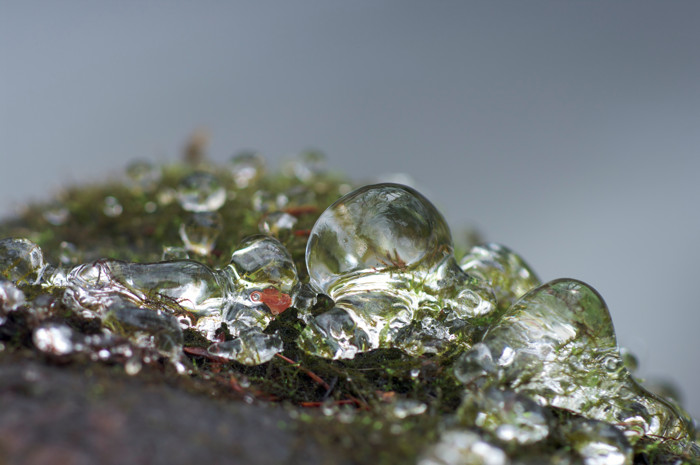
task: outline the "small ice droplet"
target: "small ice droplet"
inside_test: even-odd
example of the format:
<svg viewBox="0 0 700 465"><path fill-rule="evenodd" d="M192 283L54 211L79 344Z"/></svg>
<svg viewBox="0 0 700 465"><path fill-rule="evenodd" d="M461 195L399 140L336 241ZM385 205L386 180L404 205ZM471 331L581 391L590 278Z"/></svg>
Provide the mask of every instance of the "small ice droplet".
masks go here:
<svg viewBox="0 0 700 465"><path fill-rule="evenodd" d="M112 196L107 196L104 200L103 213L107 216L111 218L117 217L121 215L123 211L123 208L116 197Z"/></svg>
<svg viewBox="0 0 700 465"><path fill-rule="evenodd" d="M223 229L223 225L221 215L217 212L197 212L190 215L186 222L181 224L179 231L180 236L184 243L186 249L201 255L208 255L213 249L217 239Z"/></svg>
<svg viewBox="0 0 700 465"><path fill-rule="evenodd" d="M25 294L11 282L0 278L0 315L2 315L4 311L14 311L25 303Z"/></svg>
<svg viewBox="0 0 700 465"><path fill-rule="evenodd" d="M474 246L460 261L460 267L469 274L483 281L494 290L499 307L505 310L529 290L533 289L541 284L537 276L523 259L505 246L493 243Z"/></svg>
<svg viewBox="0 0 700 465"><path fill-rule="evenodd" d="M164 246L163 249L162 260L165 261L177 260L188 259L190 258L187 249L183 247L175 246Z"/></svg>
<svg viewBox="0 0 700 465"><path fill-rule="evenodd" d="M153 191L161 180L162 174L160 167L144 160L138 160L129 164L126 169L127 176L129 185L136 191L148 192Z"/></svg>
<svg viewBox="0 0 700 465"><path fill-rule="evenodd" d="M293 216L287 213L278 211L279 212L273 212L263 217L259 225L260 232L272 235L279 238L293 229L298 220Z"/></svg>
<svg viewBox="0 0 700 465"><path fill-rule="evenodd" d="M276 334L265 334L259 331L252 330L243 333L233 340L214 344L208 348L208 352L213 355L234 360L246 365L257 365L271 360L274 355L282 351L283 347L282 339Z"/></svg>
<svg viewBox="0 0 700 465"><path fill-rule="evenodd" d="M62 241L59 246L60 251L59 260L63 266L76 265L79 261L80 257L80 253L77 247L72 242Z"/></svg>
<svg viewBox="0 0 700 465"><path fill-rule="evenodd" d="M261 213L265 213L277 211L285 207L288 202L288 198L283 194L278 194L276 195L266 190L257 190L251 197L251 203L254 210Z"/></svg>
<svg viewBox="0 0 700 465"><path fill-rule="evenodd" d="M37 283L41 278L46 266L44 262L43 254L39 246L27 239L21 238L9 238L0 240L0 277L3 277L15 283Z"/></svg>
<svg viewBox="0 0 700 465"><path fill-rule="evenodd" d="M490 443L477 432L468 430L449 430L441 434L439 442L429 448L418 460L418 465L462 465L467 464L490 465L505 465L509 462L506 453L499 447Z"/></svg>
<svg viewBox="0 0 700 465"><path fill-rule="evenodd" d="M574 417L564 423L560 433L566 439L569 446L580 455L585 465L625 465L633 462L633 450L623 433L612 425L602 422Z"/></svg>
<svg viewBox="0 0 700 465"><path fill-rule="evenodd" d="M178 199L182 208L187 211L198 212L210 212L215 211L222 207L226 200L226 192L224 188L214 175L204 172L196 172L189 175L183 179L178 187L177 194Z"/></svg>
<svg viewBox="0 0 700 465"><path fill-rule="evenodd" d="M511 391L504 391L493 388L466 395L458 412L458 417L465 426L475 425L493 434L505 443L530 444L543 440L548 436L552 420L547 412L531 399Z"/></svg>
<svg viewBox="0 0 700 465"><path fill-rule="evenodd" d="M237 187L241 189L247 187L259 179L265 173L265 162L263 157L257 152L243 152L232 157L230 164L230 168L232 176Z"/></svg>
<svg viewBox="0 0 700 465"><path fill-rule="evenodd" d="M142 368L142 364L141 360L137 357L132 357L127 360L124 367L127 374L131 376L134 376L140 372Z"/></svg>
<svg viewBox="0 0 700 465"><path fill-rule="evenodd" d="M284 170L286 174L295 176L298 179L303 182L307 182L318 176L326 171L326 156L320 151L311 150L302 153L294 159L287 163Z"/></svg>
<svg viewBox="0 0 700 465"><path fill-rule="evenodd" d="M82 349L81 345L77 341L77 334L69 326L58 323L47 323L35 329L32 335L32 341L36 347L43 352L55 355L67 355Z"/></svg>
<svg viewBox="0 0 700 465"><path fill-rule="evenodd" d="M47 222L55 226L59 226L65 224L68 219L70 215L69 211L63 204L59 203L55 203L46 207L46 208L42 213L42 215Z"/></svg>
<svg viewBox="0 0 700 465"><path fill-rule="evenodd" d="M397 419L404 419L410 416L421 415L427 411L427 404L414 399L398 399L391 404L391 412Z"/></svg>

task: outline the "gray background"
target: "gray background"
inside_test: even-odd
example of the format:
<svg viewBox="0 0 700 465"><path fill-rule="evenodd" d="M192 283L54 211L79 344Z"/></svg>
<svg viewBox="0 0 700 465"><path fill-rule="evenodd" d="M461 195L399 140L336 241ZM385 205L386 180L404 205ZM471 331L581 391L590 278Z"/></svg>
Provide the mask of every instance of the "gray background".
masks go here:
<svg viewBox="0 0 700 465"><path fill-rule="evenodd" d="M597 287L609 304L621 343L640 356L642 376L671 378L682 388L691 414L700 416L698 277L700 218L698 214L700 156L700 2L690 1L542 2L330 1L291 2L1 2L0 11L0 213L8 216L26 199L45 199L62 186L118 174L131 159L175 160L191 130L202 126L211 133L210 157L221 162L243 148L259 148L272 163L310 146L326 151L332 168L364 180L385 173L404 172L445 212L455 236L466 226L477 226L489 238L519 251L545 280L574 276Z"/></svg>

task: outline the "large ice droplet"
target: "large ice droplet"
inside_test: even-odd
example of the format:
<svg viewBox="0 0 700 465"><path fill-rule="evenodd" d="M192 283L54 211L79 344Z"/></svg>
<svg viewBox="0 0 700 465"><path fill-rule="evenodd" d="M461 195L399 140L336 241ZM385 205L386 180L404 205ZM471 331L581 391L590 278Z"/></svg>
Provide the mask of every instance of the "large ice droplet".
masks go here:
<svg viewBox="0 0 700 465"><path fill-rule="evenodd" d="M334 358L352 358L356 353L379 348L399 348L413 355L441 352L451 342L470 344L470 319L487 317L495 307L492 291L460 269L452 253L452 243L449 229L443 217L427 199L411 188L396 184L378 184L361 188L342 197L322 214L312 229L306 251L306 261L312 286L335 300L335 307L313 317L302 310L301 316L308 325L301 335L300 347L319 356Z"/></svg>
<svg viewBox="0 0 700 465"><path fill-rule="evenodd" d="M189 175L183 179L178 187L177 196L181 206L184 210L196 212L202 212L215 211L222 207L226 199L226 191L219 181L214 175L204 172L196 172Z"/></svg>
<svg viewBox="0 0 700 465"><path fill-rule="evenodd" d="M469 274L483 281L494 290L499 308L506 309L525 293L541 284L535 273L521 257L506 247L495 243L489 243L473 247L460 261L460 267Z"/></svg>
<svg viewBox="0 0 700 465"><path fill-rule="evenodd" d="M220 312L228 290L227 283L216 273L203 264L190 260L154 263L132 263L116 260L103 260L78 266L69 273L66 297L82 308L102 312L123 297L138 304L153 301L169 307L182 307L197 314L208 314Z"/></svg>
<svg viewBox="0 0 700 465"><path fill-rule="evenodd" d="M39 246L27 239L21 238L9 238L0 240L0 276L18 284L27 283L31 284L36 283L40 280L45 268L43 254Z"/></svg>
<svg viewBox="0 0 700 465"><path fill-rule="evenodd" d="M652 435L682 439L692 437L690 420L674 406L652 395L636 383L624 365L618 349L611 318L605 303L597 292L585 283L569 279L560 279L545 284L527 293L506 312L501 320L487 331L482 341L460 357L455 364L455 375L463 382L470 386L498 385L527 395L542 405L549 405L576 412L586 417L620 425L630 435Z"/></svg>
<svg viewBox="0 0 700 465"><path fill-rule="evenodd" d="M311 281L325 293L329 293L329 285L348 273L369 272L389 268L403 269L413 267L423 261L430 266L453 252L449 229L443 217L428 200L412 188L396 184L376 184L358 189L338 200L320 216L313 228L307 244L306 261Z"/></svg>

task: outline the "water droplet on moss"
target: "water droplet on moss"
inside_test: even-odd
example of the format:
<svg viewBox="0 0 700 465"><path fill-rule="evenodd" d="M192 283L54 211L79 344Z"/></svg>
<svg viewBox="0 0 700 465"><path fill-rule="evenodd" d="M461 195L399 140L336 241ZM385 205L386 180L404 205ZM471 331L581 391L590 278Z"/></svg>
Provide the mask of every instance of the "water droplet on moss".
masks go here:
<svg viewBox="0 0 700 465"><path fill-rule="evenodd" d="M248 187L262 177L265 171L265 162L263 157L257 152L243 152L231 158L230 165L230 171L236 186L241 189Z"/></svg>
<svg viewBox="0 0 700 465"><path fill-rule="evenodd" d="M39 246L27 239L21 238L10 238L0 240L0 276L19 284L27 283L31 284L38 283L41 278L46 267L42 251Z"/></svg>
<svg viewBox="0 0 700 465"><path fill-rule="evenodd" d="M0 316L5 312L14 311L25 303L25 294L11 282L4 279L0 278Z"/></svg>
<svg viewBox="0 0 700 465"><path fill-rule="evenodd" d="M144 160L138 160L131 163L127 166L126 171L129 186L138 192L151 192L156 188L162 177L162 173L160 167Z"/></svg>
<svg viewBox="0 0 700 465"><path fill-rule="evenodd" d="M521 444L531 444L541 441L549 435L550 427L552 420L546 411L531 399L511 391L506 391L493 388L466 394L458 413L458 417L465 426L475 425L489 432L503 442Z"/></svg>
<svg viewBox="0 0 700 465"><path fill-rule="evenodd" d="M177 195L180 204L183 209L187 211L198 212L210 212L215 211L222 207L226 200L226 191L219 181L214 175L204 172L195 172L185 177L178 186Z"/></svg>
<svg viewBox="0 0 700 465"><path fill-rule="evenodd" d="M213 249L220 234L223 229L223 224L221 216L218 212L198 212L190 215L186 221L180 225L179 234L187 249L201 255L208 255Z"/></svg>
<svg viewBox="0 0 700 465"><path fill-rule="evenodd" d="M454 259L449 229L443 217L427 199L409 187L393 184L379 184L360 188L337 201L321 215L312 229L306 251L306 261L312 285L335 300L336 307L312 318L301 316L310 324L302 334L301 345L306 350L320 356L336 358L351 358L358 352L379 348L397 347L416 356L424 352L440 352L450 342L460 339L466 343L469 338L469 319L486 315L495 308L491 291L463 272Z"/></svg>
<svg viewBox="0 0 700 465"><path fill-rule="evenodd" d="M488 330L481 341L457 360L455 367L456 376L471 387L497 385L528 395L542 405L549 405L576 412L588 418L619 424L631 435L652 435L677 438L681 441L692 436L690 419L672 405L653 396L636 383L621 361L609 312L599 294L586 284L576 280L560 279L543 285L527 293L506 312L501 320Z"/></svg>
<svg viewBox="0 0 700 465"><path fill-rule="evenodd" d="M208 348L208 352L213 355L234 360L246 365L258 365L266 362L272 359L276 353L282 352L283 346L282 339L276 334L265 334L259 331L252 330L241 333L238 337L232 340L213 344Z"/></svg>
<svg viewBox="0 0 700 465"><path fill-rule="evenodd" d="M541 284L537 276L522 258L506 247L495 243L489 243L473 247L460 261L461 268L469 274L483 281L494 291L499 307L506 309L529 290L533 289Z"/></svg>
<svg viewBox="0 0 700 465"><path fill-rule="evenodd" d="M298 220L293 216L287 213L278 211L270 213L264 216L259 225L260 232L278 237L284 236L288 235L294 227Z"/></svg>
<svg viewBox="0 0 700 465"><path fill-rule="evenodd" d="M48 323L40 326L33 331L32 337L32 341L35 347L43 352L50 354L59 356L66 355L83 350L83 346L78 335L73 329L66 325L61 323Z"/></svg>

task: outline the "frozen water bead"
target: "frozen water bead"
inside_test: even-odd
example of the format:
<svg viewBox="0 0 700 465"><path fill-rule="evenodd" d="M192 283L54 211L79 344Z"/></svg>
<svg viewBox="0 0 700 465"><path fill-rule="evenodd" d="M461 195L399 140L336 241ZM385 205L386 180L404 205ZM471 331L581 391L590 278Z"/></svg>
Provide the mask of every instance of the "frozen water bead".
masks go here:
<svg viewBox="0 0 700 465"><path fill-rule="evenodd" d="M102 311L110 307L116 299L123 297L138 303L152 300L169 306L180 306L200 315L220 312L229 286L225 277L196 261L188 260L154 263L133 263L116 260L102 260L92 263L81 265L71 270L68 276L68 289L67 296L81 307L93 310Z"/></svg>
<svg viewBox="0 0 700 465"><path fill-rule="evenodd" d="M474 318L486 318L495 307L492 291L460 269L452 253L451 236L445 220L430 202L412 188L388 183L363 187L346 195L327 209L314 224L307 246L306 260L312 286L335 300L335 307L316 316L307 315L302 309L301 317L308 325L301 335L300 344L307 351L327 358L352 358L358 352L381 348L399 348L413 355L441 352L451 342L469 343L472 328L468 321Z"/></svg>
<svg viewBox="0 0 700 465"><path fill-rule="evenodd" d="M45 269L44 257L42 252L38 245L28 239L20 238L9 238L0 240L0 276L19 284L27 283L32 284L39 281Z"/></svg>
<svg viewBox="0 0 700 465"><path fill-rule="evenodd" d="M385 268L410 268L425 260L429 266L452 253L452 243L449 229L443 217L428 200L412 188L396 184L377 184L360 188L343 197L328 208L319 218L313 228L307 244L306 261L311 280L323 292L329 294L330 285L342 276L359 272L372 272Z"/></svg>
<svg viewBox="0 0 700 465"><path fill-rule="evenodd" d="M218 212L197 212L190 215L186 222L181 224L179 230L179 234L185 246L186 250L194 252L201 255L207 255L213 250L217 239L223 229L223 224L221 216Z"/></svg>
<svg viewBox="0 0 700 465"><path fill-rule="evenodd" d="M488 330L481 341L460 357L455 364L455 376L470 387L482 389L486 386L499 385L527 395L542 405L548 405L576 412L586 417L619 425L632 436L644 434L682 439L693 437L690 420L673 405L650 394L635 382L625 367L618 350L610 314L600 295L585 283L569 279L560 279L545 284L527 293L505 313L502 319Z"/></svg>
<svg viewBox="0 0 700 465"><path fill-rule="evenodd" d="M185 210L195 212L206 212L215 211L222 207L226 199L226 191L214 175L204 172L196 172L187 176L183 179L178 187L177 196L181 206Z"/></svg>
<svg viewBox="0 0 700 465"><path fill-rule="evenodd" d="M474 247L460 260L460 267L469 274L483 281L494 290L499 308L506 309L528 291L540 285L540 280L534 272L522 258L507 247L494 243L488 243Z"/></svg>
<svg viewBox="0 0 700 465"><path fill-rule="evenodd" d="M475 425L493 434L504 443L531 444L542 440L548 436L552 420L548 412L532 400L524 396L511 391L504 391L494 388L467 394L458 412L458 417L466 426Z"/></svg>

